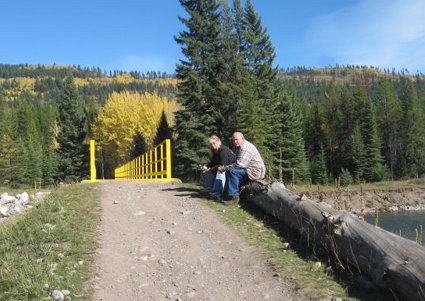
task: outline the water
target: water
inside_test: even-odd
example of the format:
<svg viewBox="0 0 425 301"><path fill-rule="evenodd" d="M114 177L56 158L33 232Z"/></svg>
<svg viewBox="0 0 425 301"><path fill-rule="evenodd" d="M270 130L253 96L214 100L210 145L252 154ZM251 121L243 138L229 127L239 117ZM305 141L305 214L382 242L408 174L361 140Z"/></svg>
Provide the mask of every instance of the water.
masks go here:
<svg viewBox="0 0 425 301"><path fill-rule="evenodd" d="M379 213L378 226L390 232L400 235L401 231L401 236L414 241L416 240L416 233L415 228L419 231L422 224L422 244L425 245L425 211L404 211L400 212ZM365 216L365 220L373 225L375 218L374 214L369 214Z"/></svg>

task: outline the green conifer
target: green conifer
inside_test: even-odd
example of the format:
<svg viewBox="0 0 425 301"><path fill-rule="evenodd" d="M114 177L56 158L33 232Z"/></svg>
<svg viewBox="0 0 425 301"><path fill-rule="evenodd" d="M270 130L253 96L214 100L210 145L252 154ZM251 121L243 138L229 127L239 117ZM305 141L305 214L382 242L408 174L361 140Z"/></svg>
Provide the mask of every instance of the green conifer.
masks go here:
<svg viewBox="0 0 425 301"><path fill-rule="evenodd" d="M409 81L404 88L404 92L401 97L403 110L402 129L402 138L403 162L402 167L403 165L404 174L410 177L419 177L425 173L425 122L424 124L425 117L424 108L420 106L419 100L416 92L414 88L413 83Z"/></svg>
<svg viewBox="0 0 425 301"><path fill-rule="evenodd" d="M283 93L281 93L279 99L279 103L277 107L278 117L275 121L279 126L277 134L280 138L278 146L282 149L283 157L283 163L284 175L286 179L292 178L292 174L295 170L295 180L298 182L308 182L310 177L310 172L305 150L301 120L299 115L293 107L292 99Z"/></svg>
<svg viewBox="0 0 425 301"><path fill-rule="evenodd" d="M168 123L166 115L164 111L163 111L161 115L160 121L158 127L154 140L153 145L155 146L161 143L166 139L171 139L172 137L172 130Z"/></svg>
<svg viewBox="0 0 425 301"><path fill-rule="evenodd" d="M62 180L78 181L89 176L89 172L88 165L89 161L88 157L89 155L88 144L86 141L88 133L88 126L82 102L73 78L69 77L64 81L60 96L57 102L59 114L59 127L60 129L57 140L59 144L59 156L60 160L59 167L59 174Z"/></svg>
<svg viewBox="0 0 425 301"><path fill-rule="evenodd" d="M185 108L176 113L175 124L176 141L174 145L174 153L175 171L179 177L195 179L197 166L209 158L205 156L206 142L206 136L219 133L222 116L220 111L221 95L217 91L218 80L217 75L222 64L216 57L220 57L222 44L220 38L220 20L219 5L216 1L194 0L180 0L181 4L188 14L188 18L178 17L186 27L175 40L182 46L182 51L187 59L181 60L177 67L176 73L179 80L177 99Z"/></svg>

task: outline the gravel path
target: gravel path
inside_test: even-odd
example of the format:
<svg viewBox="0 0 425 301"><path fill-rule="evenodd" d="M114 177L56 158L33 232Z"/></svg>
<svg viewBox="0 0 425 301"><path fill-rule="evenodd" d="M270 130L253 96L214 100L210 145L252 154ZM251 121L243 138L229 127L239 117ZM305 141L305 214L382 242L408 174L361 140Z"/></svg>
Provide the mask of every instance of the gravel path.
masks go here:
<svg viewBox="0 0 425 301"><path fill-rule="evenodd" d="M294 285L279 277L258 251L247 243L235 229L223 222L216 213L200 201L191 192L170 184L144 184L138 181L101 182L102 199L101 244L97 256L94 300L185 300L306 300L296 292Z"/></svg>

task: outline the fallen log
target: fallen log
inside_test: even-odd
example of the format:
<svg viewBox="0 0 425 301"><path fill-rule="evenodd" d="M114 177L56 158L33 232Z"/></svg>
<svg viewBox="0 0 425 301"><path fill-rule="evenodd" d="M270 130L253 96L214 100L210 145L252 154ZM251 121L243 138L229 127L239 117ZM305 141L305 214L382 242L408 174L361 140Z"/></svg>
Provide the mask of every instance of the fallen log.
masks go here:
<svg viewBox="0 0 425 301"><path fill-rule="evenodd" d="M287 189L281 183L273 183L260 193L254 193L248 189L244 191L243 198L283 222L288 226L296 230L310 241L321 246L343 264L348 264L356 269L359 273L367 276L380 289L389 290L401 300L425 300L425 247L363 221L353 214L345 211L337 211L323 203L318 203L301 196Z"/></svg>

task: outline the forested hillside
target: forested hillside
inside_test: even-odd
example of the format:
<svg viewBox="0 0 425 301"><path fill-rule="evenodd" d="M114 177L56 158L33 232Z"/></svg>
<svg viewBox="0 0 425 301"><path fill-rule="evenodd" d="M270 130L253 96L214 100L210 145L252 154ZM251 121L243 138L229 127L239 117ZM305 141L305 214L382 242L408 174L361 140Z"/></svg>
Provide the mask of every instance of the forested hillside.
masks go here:
<svg viewBox="0 0 425 301"><path fill-rule="evenodd" d="M86 69L78 67L55 66L0 65L0 184L17 185L50 185L59 181L77 181L88 177L88 139L96 139L99 143L98 154L99 170L98 175L112 176L113 169L118 164L131 157L132 140L137 136L145 145L137 151L142 152L146 146L154 142L156 128L160 122L162 111L172 121L173 111L177 109L177 104L173 101L176 88L176 80L162 73L150 72L146 75L134 72L130 73L116 71L108 75L103 74L98 68ZM108 105L121 114L115 119L123 121L131 129L123 133L122 128L113 123L101 130L98 125L104 122L102 108ZM145 106L140 105L139 109L149 106L148 110L140 111L137 120L129 118L128 113L121 107L128 108L127 104L134 101L144 102ZM105 151L114 147L108 143L114 135L127 142L124 155ZM143 137L145 128L149 130L147 138ZM137 128L133 123L144 124ZM116 99L124 100L117 105Z"/></svg>
<svg viewBox="0 0 425 301"><path fill-rule="evenodd" d="M138 155L165 137L157 137L159 132L167 132L171 136L170 126L174 125L173 138L177 156L175 163L177 175L183 178L195 177L197 164L208 159L208 149L205 138L212 134L218 134L229 145L232 130L242 130L248 139L257 144L267 160L271 179L280 177L278 165L283 166L283 179L291 182L293 171L297 182L329 183L339 176L343 184L358 182L408 178L422 176L425 172L425 77L362 66L351 66L320 69L295 68L290 70L276 70L271 75L275 78L263 80L264 92L275 93L275 105L262 103L260 94L250 95L250 81L240 77L240 90L211 91L216 99L214 104L195 100L193 104L175 101L178 79L155 71L146 75L118 71L106 75L96 68L86 69L75 67L12 65L0 65L0 138L0 183L11 185L50 185L56 182L80 180L88 177L88 139L96 139L99 145L97 150L98 176L112 177L115 166ZM185 151L191 151L185 161ZM202 103L207 106L196 109Z"/></svg>
<svg viewBox="0 0 425 301"><path fill-rule="evenodd" d="M421 75L409 75L406 70L399 73L379 70L375 68L354 66L323 69L307 69L299 68L282 73L278 81L286 93L294 99L303 123L305 149L310 162L311 176L314 183L325 182L341 175L344 182L374 181L418 177L425 173L425 105L425 77Z"/></svg>

